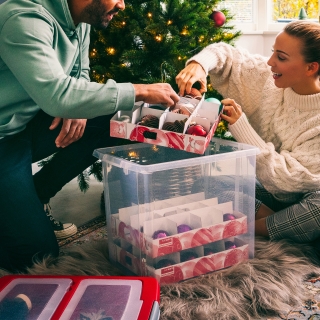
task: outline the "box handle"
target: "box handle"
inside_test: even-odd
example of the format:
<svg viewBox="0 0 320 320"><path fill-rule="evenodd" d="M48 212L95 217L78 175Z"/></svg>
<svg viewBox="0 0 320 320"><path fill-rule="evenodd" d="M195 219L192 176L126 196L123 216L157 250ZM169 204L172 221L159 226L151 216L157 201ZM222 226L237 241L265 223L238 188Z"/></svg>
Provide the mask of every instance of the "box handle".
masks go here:
<svg viewBox="0 0 320 320"><path fill-rule="evenodd" d="M144 138L149 139L151 139L156 140L157 138L157 134L156 132L144 131L143 134Z"/></svg>

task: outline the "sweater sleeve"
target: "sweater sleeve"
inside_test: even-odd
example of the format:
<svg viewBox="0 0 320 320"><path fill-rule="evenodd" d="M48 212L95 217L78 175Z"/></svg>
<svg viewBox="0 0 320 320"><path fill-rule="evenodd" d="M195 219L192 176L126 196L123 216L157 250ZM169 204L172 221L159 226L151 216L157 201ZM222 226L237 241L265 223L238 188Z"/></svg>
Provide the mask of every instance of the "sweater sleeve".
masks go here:
<svg viewBox="0 0 320 320"><path fill-rule="evenodd" d="M106 84L102 84L88 81L87 70L83 70L79 79L69 76L61 65L60 60L73 59L73 54L70 58L66 52L54 50L53 35L56 27L46 16L39 13L22 12L9 18L4 24L0 34L0 54L3 60L26 92L36 104L48 114L66 118L90 118L113 113L120 109L125 110L131 110L134 104L135 96L133 85L129 83L118 83L109 79Z"/></svg>
<svg viewBox="0 0 320 320"><path fill-rule="evenodd" d="M310 120L313 124L317 123L317 125L313 126L297 139L291 150L284 150L276 151L273 143L264 141L250 125L244 113L233 125L229 125L229 129L231 133L239 143L240 142L257 146L262 151L257 156L257 177L266 189L273 194L280 200L287 198L288 193L293 194L299 194L319 190L320 182L320 170L319 165L320 157L319 153L320 145L320 116L317 116Z"/></svg>
<svg viewBox="0 0 320 320"><path fill-rule="evenodd" d="M261 100L261 96L263 93L262 86L263 88L270 77L271 72L267 62L267 58L259 55L253 55L241 47L237 48L225 43L216 43L208 46L199 53L191 58L187 63L191 61L195 61L199 63L209 75L212 86L225 98L231 98L238 102L249 116L254 113L259 106L256 102Z"/></svg>

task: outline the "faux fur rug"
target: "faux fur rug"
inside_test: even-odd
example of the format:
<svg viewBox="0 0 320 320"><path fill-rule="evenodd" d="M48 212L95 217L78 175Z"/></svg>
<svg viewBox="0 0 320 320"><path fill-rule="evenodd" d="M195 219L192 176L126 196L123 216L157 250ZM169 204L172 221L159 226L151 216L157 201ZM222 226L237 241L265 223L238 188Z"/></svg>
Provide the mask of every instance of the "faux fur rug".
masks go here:
<svg viewBox="0 0 320 320"><path fill-rule="evenodd" d="M263 239L257 239L255 246L255 258L248 261L221 271L194 278L177 284L165 285L161 286L161 319L172 320L176 319L193 320L207 320L211 319L224 320L246 320L276 317L281 316L276 319L320 319L320 317L293 318L288 316L296 306L301 306L306 299L312 299L312 293L309 298L303 283L307 279L320 277L320 261L319 250L310 245L299 245L284 241L270 242ZM67 248L59 258L49 258L38 263L28 271L29 274L52 275L121 275L120 271L112 266L108 260L107 240L103 239L98 241L89 241L81 245ZM0 276L8 273L0 270Z"/></svg>

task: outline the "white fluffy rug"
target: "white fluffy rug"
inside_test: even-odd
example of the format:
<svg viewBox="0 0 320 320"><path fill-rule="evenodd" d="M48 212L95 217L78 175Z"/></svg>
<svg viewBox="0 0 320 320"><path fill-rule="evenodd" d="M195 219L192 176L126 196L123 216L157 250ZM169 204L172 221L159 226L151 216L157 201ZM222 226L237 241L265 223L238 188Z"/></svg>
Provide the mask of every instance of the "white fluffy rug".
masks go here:
<svg viewBox="0 0 320 320"><path fill-rule="evenodd" d="M257 239L255 246L255 258L248 261L221 271L194 278L177 284L165 285L161 286L161 320L182 319L206 320L210 319L225 320L245 320L258 319L286 314L296 306L301 306L303 301L313 297L308 297L303 282L307 278L320 276L320 257L319 250L310 245L299 245L284 241L270 242L263 239ZM49 258L38 263L28 270L28 274L57 275L121 275L120 271L112 266L108 260L107 240L91 241L82 245L70 247L58 258ZM0 270L0 276L8 274L6 271Z"/></svg>

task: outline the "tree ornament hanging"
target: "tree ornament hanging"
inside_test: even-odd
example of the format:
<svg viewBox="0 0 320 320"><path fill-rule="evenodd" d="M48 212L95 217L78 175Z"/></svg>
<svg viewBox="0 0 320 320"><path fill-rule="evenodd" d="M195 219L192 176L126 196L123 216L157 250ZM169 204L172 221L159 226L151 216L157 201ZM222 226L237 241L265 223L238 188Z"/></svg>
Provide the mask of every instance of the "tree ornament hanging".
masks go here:
<svg viewBox="0 0 320 320"><path fill-rule="evenodd" d="M226 18L223 12L214 10L210 15L210 20L211 18L214 22L215 27L219 27L223 26L226 20Z"/></svg>

